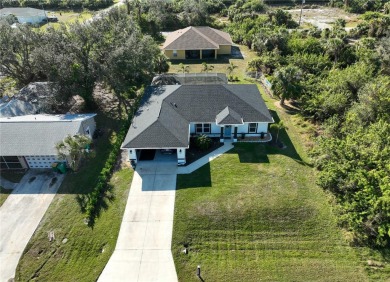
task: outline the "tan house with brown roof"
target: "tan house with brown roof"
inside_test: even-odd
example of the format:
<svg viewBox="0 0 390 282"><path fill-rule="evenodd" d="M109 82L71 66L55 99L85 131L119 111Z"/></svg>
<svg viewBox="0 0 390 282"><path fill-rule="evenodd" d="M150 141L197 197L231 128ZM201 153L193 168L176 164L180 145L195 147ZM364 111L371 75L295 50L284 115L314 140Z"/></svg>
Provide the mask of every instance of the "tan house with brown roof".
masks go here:
<svg viewBox="0 0 390 282"><path fill-rule="evenodd" d="M228 33L209 27L193 27L191 26L184 29L177 30L169 34L162 48L166 56L170 59L196 59L217 58L218 55L227 55L231 54L232 39Z"/></svg>

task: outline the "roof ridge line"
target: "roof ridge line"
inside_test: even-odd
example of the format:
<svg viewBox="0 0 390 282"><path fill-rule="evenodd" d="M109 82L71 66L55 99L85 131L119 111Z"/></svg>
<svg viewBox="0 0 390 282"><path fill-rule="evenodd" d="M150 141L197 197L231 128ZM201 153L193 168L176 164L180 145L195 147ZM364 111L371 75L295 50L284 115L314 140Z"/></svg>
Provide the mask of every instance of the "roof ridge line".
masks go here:
<svg viewBox="0 0 390 282"><path fill-rule="evenodd" d="M173 136L174 136L175 139L180 143L182 143L182 141L178 139L176 135L172 133L172 131L168 128L161 122L159 122L162 127L164 127L168 132L169 130L169 133Z"/></svg>
<svg viewBox="0 0 390 282"><path fill-rule="evenodd" d="M267 118L264 114L260 112L250 104L244 100L235 93L231 91L231 90L226 87L228 84L226 85L220 85L222 86L228 91L238 98L243 102L248 105L254 110L259 113L265 118ZM247 84L250 85L256 85L254 84ZM261 98L261 94L259 90L260 96ZM237 85L239 85L238 83Z"/></svg>
<svg viewBox="0 0 390 282"><path fill-rule="evenodd" d="M221 46L215 42L207 36L203 34L198 30L197 29L196 27L192 27L191 25L191 28L193 28L195 32L196 32L201 36L210 42L215 45L219 48Z"/></svg>

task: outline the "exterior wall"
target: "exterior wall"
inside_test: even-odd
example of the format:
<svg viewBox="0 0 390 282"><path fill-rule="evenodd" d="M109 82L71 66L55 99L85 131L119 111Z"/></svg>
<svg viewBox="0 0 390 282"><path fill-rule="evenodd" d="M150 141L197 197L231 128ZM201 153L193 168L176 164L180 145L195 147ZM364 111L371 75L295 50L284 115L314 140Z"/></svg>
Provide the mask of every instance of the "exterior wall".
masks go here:
<svg viewBox="0 0 390 282"><path fill-rule="evenodd" d="M218 55L230 55L231 53L231 45L220 45L220 47L218 51Z"/></svg>
<svg viewBox="0 0 390 282"><path fill-rule="evenodd" d="M206 135L213 137L219 137L220 135L220 126L216 125L216 123L211 123L211 133ZM196 134L195 125L195 124L202 123L207 123L205 122L191 122L190 125L190 135L192 134Z"/></svg>
<svg viewBox="0 0 390 282"><path fill-rule="evenodd" d="M90 118L82 122L82 127L79 132L81 134L90 135L88 136L92 139L94 133L96 129L96 123L94 119L95 118ZM88 130L89 128L89 132L88 134Z"/></svg>
<svg viewBox="0 0 390 282"><path fill-rule="evenodd" d="M177 157L178 165L184 165L186 162L186 148L177 148Z"/></svg>
<svg viewBox="0 0 390 282"><path fill-rule="evenodd" d="M245 123L237 126L237 133L240 134L244 133L249 136L254 136L259 134L262 132L268 132L268 123L264 122L259 122L257 128L257 132L255 133L249 133L249 123ZM221 126L220 126L215 123L211 123L211 133L206 135L213 137L219 137L220 135L220 130ZM195 129L195 124L200 123L202 122L197 122L195 123L190 123L190 134L196 134ZM232 128L232 134L234 133L234 129L235 125L233 125Z"/></svg>
<svg viewBox="0 0 390 282"><path fill-rule="evenodd" d="M181 59L179 60L184 60L185 58L185 50L177 50L177 56L175 57L173 57L173 50L164 50L164 54L170 59L173 60L177 59L177 60Z"/></svg>

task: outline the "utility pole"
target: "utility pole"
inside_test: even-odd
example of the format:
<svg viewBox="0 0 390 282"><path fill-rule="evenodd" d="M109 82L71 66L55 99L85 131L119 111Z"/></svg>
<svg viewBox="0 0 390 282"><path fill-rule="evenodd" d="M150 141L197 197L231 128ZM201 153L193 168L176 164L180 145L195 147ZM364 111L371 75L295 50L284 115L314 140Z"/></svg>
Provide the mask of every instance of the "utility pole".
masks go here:
<svg viewBox="0 0 390 282"><path fill-rule="evenodd" d="M303 8L303 4L305 3L305 0L302 0L301 9L299 21L299 27L301 25L301 21Z"/></svg>

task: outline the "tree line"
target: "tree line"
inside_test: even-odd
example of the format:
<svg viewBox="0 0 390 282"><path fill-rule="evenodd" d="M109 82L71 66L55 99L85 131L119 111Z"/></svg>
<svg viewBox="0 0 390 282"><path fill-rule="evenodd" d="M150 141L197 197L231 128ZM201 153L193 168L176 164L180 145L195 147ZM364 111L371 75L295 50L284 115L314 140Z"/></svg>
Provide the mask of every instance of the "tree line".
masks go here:
<svg viewBox="0 0 390 282"><path fill-rule="evenodd" d="M50 9L78 9L85 8L93 10L104 8L113 5L113 0L42 0L2 0L0 3L0 8L15 7L29 7L41 9L41 8Z"/></svg>
<svg viewBox="0 0 390 282"><path fill-rule="evenodd" d="M74 94L80 94L90 105L92 101L92 93L96 83L101 82L108 86L117 96L124 107L128 106L129 99L135 95L135 90L142 85L149 82L155 73L167 71L168 66L157 45L151 37L143 34L135 21L124 10L113 9L103 18L95 19L87 23L78 22L68 25L62 25L55 29L49 26L44 32L25 25L20 25L16 28L12 28L4 21L0 22L0 72L13 79L22 86L34 81L46 81L53 82L61 94L61 98L65 100Z"/></svg>
<svg viewBox="0 0 390 282"><path fill-rule="evenodd" d="M299 108L299 113L306 119L311 121L319 129L315 136L316 143L311 153L315 161L315 165L319 171L318 185L333 193L338 203L340 215L340 224L354 235L355 241L377 247L390 247L390 90L390 16L385 14L368 12L362 16L362 22L348 34L345 30L345 21L340 19L335 22L332 29L320 30L314 27L307 30L290 29L295 26L289 14L279 9L266 15L248 15L244 17L234 17L228 29L236 42L241 42L256 51L259 56L248 63L248 70L261 72L271 80L274 94L280 97L282 106L287 99Z"/></svg>

